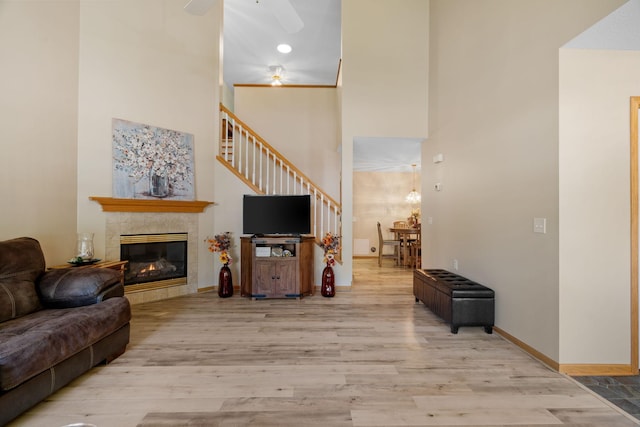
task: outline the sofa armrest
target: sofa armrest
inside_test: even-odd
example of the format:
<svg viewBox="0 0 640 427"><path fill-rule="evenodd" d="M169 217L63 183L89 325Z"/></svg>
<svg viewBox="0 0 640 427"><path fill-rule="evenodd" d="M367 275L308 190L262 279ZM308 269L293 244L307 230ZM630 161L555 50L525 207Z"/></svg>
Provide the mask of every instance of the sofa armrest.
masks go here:
<svg viewBox="0 0 640 427"><path fill-rule="evenodd" d="M41 303L48 308L68 308L94 304L111 297L124 295L124 289L120 281L120 272L106 268L93 268L71 267L63 269L54 269L46 271L36 284Z"/></svg>
<svg viewBox="0 0 640 427"><path fill-rule="evenodd" d="M103 290L100 294L96 296L96 302L100 302L113 297L120 297L124 296L124 287L118 279L118 282Z"/></svg>

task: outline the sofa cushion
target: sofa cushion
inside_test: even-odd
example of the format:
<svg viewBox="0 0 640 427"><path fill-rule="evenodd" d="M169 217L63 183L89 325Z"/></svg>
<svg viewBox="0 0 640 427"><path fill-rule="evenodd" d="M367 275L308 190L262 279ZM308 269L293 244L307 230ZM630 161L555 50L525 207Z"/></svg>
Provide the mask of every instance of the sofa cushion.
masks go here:
<svg viewBox="0 0 640 427"><path fill-rule="evenodd" d="M28 314L38 310L41 308L35 288L34 283L30 281L15 279L17 278L9 279L0 279L0 322L1 322Z"/></svg>
<svg viewBox="0 0 640 427"><path fill-rule="evenodd" d="M0 323L0 390L8 390L20 384L26 380L44 371L81 350L88 347L127 324L131 317L130 305L125 297L107 299L99 304L67 309L44 309L27 316Z"/></svg>
<svg viewBox="0 0 640 427"><path fill-rule="evenodd" d="M44 272L45 260L39 242L33 238L23 237L0 242L0 322L19 317L36 311L41 308L34 282Z"/></svg>
<svg viewBox="0 0 640 427"><path fill-rule="evenodd" d="M104 268L94 268L73 267L65 269L55 269L47 271L43 277L39 280L37 286L42 304L48 308L65 308L76 307L96 303L99 295L108 288L120 282L120 272L112 269Z"/></svg>

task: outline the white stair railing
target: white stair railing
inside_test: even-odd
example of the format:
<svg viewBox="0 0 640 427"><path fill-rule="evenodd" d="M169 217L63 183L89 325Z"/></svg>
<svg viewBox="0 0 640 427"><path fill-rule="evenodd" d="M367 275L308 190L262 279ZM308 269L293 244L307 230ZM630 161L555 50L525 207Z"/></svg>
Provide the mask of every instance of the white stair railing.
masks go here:
<svg viewBox="0 0 640 427"><path fill-rule="evenodd" d="M341 206L316 185L289 161L225 107L220 105L220 127L222 131L219 146L218 160L222 163L254 190L258 194L310 195L312 203L311 209L312 215L311 221L312 233L318 242L328 231L337 236L341 236Z"/></svg>

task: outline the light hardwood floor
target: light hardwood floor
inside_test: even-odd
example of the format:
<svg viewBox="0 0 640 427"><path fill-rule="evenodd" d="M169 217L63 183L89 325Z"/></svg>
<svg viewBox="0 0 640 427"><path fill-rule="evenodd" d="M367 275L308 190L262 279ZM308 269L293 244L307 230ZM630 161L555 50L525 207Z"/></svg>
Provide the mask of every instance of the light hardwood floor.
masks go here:
<svg viewBox="0 0 640 427"><path fill-rule="evenodd" d="M377 259L355 261L353 290L340 292L332 299L317 295L299 300L273 300L253 301L239 297L220 299L215 291L134 306L131 342L126 353L111 364L94 369L16 420L11 426L55 427L78 422L94 423L100 427L155 426L469 426L582 426L617 427L638 425L630 417L568 377L551 370L499 336L485 334L482 328L461 327L457 335L412 297L412 273L410 269L377 266Z"/></svg>

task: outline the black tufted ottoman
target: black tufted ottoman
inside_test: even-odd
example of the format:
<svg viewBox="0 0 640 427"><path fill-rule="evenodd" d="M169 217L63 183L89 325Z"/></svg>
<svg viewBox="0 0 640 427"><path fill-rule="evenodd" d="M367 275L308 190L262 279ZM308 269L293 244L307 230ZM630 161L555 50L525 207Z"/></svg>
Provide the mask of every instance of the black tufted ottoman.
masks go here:
<svg viewBox="0 0 640 427"><path fill-rule="evenodd" d="M495 295L493 290L449 271L440 269L431 269L419 270L414 270L413 289L416 302L421 301L433 312L451 325L451 332L455 334L460 326L483 326L486 333L492 333L494 322Z"/></svg>

